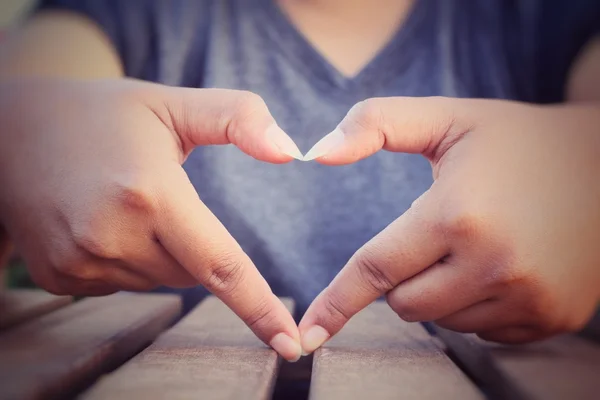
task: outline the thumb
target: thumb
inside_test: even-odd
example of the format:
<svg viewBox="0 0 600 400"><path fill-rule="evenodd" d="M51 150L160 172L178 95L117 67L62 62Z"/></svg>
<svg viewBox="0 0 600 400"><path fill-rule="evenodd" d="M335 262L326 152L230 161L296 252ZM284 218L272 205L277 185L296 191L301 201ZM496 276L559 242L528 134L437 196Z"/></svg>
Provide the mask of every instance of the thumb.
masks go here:
<svg viewBox="0 0 600 400"><path fill-rule="evenodd" d="M369 156L382 149L390 151L422 154L433 161L440 158L442 154L473 127L470 109L478 105L478 100L455 99L439 97L420 98L398 97L390 98L373 98L357 103L340 123L335 130L319 141L304 157L304 161L316 160L322 164L339 165L353 163Z"/></svg>
<svg viewBox="0 0 600 400"><path fill-rule="evenodd" d="M276 123L262 98L252 92L223 89L205 89L181 88L157 85L159 90L155 95L145 99L146 103L170 130L178 136L184 156L188 156L195 146L233 144L249 155L259 160L274 163L290 162L293 158L301 159L302 155L295 143Z"/></svg>

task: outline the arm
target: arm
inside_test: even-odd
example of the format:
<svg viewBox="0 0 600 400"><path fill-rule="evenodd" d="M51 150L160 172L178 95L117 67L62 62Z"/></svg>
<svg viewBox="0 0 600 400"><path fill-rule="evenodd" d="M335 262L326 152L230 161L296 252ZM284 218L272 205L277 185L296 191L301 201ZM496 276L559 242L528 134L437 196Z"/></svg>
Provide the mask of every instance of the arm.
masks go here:
<svg viewBox="0 0 600 400"><path fill-rule="evenodd" d="M429 98L390 98L370 99L355 106L333 132L309 151L310 157L329 165L348 164L368 156L377 150L423 154L431 161L436 182L408 210L356 253L333 281L312 303L299 325L304 352L310 353L339 331L349 318L383 294L393 310L406 321L433 321L441 326L461 332L474 332L488 340L509 343L520 343L541 339L555 334L580 330L593 314L600 300L600 278L598 242L600 238L600 184L597 175L600 170L600 84L597 73L600 69L600 41L596 39L588 44L573 63L565 89L566 97L564 104L538 106L508 101Z"/></svg>
<svg viewBox="0 0 600 400"><path fill-rule="evenodd" d="M600 37L596 37L587 44L575 62L571 69L568 83L567 94L567 102L587 102L591 101L596 102L600 101L600 76L598 72L600 71Z"/></svg>
<svg viewBox="0 0 600 400"><path fill-rule="evenodd" d="M161 285L181 288L202 285L229 305L264 342L268 343L287 359L297 359L300 355L299 335L294 321L288 310L272 292L256 267L219 221L201 201L181 165L195 146L233 143L256 159L281 164L293 158L284 153L285 146L296 148L292 141L276 124L262 99L254 94L231 90L178 88L121 78L123 70L113 49L98 29L81 17L64 13L41 14L13 36L2 50L0 68L0 185L0 219L24 258L32 279L41 287L57 294L102 295L121 290L146 291ZM146 35L143 31L131 47L121 52L125 60ZM103 23L112 23L116 29L129 25L105 15ZM127 69L131 63L123 62L128 76L138 76ZM107 1L93 1L95 7L106 6ZM111 5L138 4L142 2L115 2ZM14 79L23 76L49 79ZM95 78L114 78L100 81L88 81Z"/></svg>
<svg viewBox="0 0 600 400"><path fill-rule="evenodd" d="M106 36L93 21L74 13L54 11L45 11L36 15L22 27L10 33L0 46L0 81L26 77L51 77L87 79L123 77L123 69L116 51ZM0 225L0 268L6 265L9 254L12 250L8 235Z"/></svg>
<svg viewBox="0 0 600 400"><path fill-rule="evenodd" d="M0 79L5 80L17 77L63 77L83 79L114 78L123 76L123 68L116 51L106 36L94 22L87 18L74 13L61 11L44 11L36 15L26 24L10 34L0 47Z"/></svg>

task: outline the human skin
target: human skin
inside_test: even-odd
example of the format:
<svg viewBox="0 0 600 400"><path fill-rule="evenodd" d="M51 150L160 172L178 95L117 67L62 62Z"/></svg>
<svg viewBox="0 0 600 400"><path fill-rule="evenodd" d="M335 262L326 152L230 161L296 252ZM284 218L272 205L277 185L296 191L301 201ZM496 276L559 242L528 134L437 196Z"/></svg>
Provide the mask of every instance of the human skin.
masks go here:
<svg viewBox="0 0 600 400"><path fill-rule="evenodd" d="M289 361L300 357L299 337L297 327L289 311L273 293L250 259L217 219L201 201L181 165L195 146L233 144L250 155L265 162L284 163L293 159L282 151L286 146L297 152L291 140L276 124L263 101L253 93L215 89L183 89L125 79L86 81L47 79L29 79L0 83L0 123L2 127L0 153L0 220L26 262L33 280L41 287L55 294L103 295L122 290L146 291L161 285L180 287L204 286L236 312L261 339L275 348Z"/></svg>
<svg viewBox="0 0 600 400"><path fill-rule="evenodd" d="M5 46L0 47L0 79L15 93L20 93L21 103L14 102L19 96L6 95L3 101L11 107L1 107L6 110L4 126L15 126L12 130L5 129L0 133L4 151L8 154L3 165L6 193L11 193L11 198L7 198L0 222L6 229L22 253L32 253L28 268L43 271L55 271L53 279L44 280L36 271L42 287L61 292L83 293L104 293L131 286L132 281L140 288L169 283L178 286L203 283L216 292L250 325L262 340L273 345L287 359L296 359L298 351L298 333L289 316L273 298L270 291L255 273L255 268L214 218L203 206L190 190L187 178L182 176L180 166L181 159L193 145L212 143L216 136L219 143L233 142L255 157L268 162L285 162L291 160L290 154L297 156L296 150L292 146L283 152L277 152L268 139L265 121L272 121L261 100L244 92L236 92L242 97L242 101L236 101L230 95L223 105L242 104L241 110L256 107L264 118L262 126L248 128L256 142L243 144L231 139L227 129L207 138L206 131L195 130L193 142L182 148L178 131L169 120L174 117L178 122L188 114L181 111L191 109L203 115L208 111L203 109L207 104L211 106L219 102L207 101L205 96L186 96L196 107L167 100L173 97L173 88L167 88L156 85L143 85L122 79L123 69L114 49L104 35L91 21L71 13L47 12L36 16L23 28L10 37ZM56 224L56 208L67 207L63 214L69 217L67 227L72 226L85 226L96 209L88 210L89 204L96 206L104 204L116 206L107 214L114 214L131 225L144 221L154 228L161 228L154 231L134 232L132 240L142 239L140 243L154 245L147 240L164 234L168 242L172 232L171 244L160 242L171 261L154 271L154 264L140 263L147 255L139 247L139 243L128 242L119 243L122 234L128 232L126 226L116 230L102 218L99 223L102 229L87 229L87 236L69 237L69 230ZM188 205L193 209L192 218L202 209L207 221L213 221L223 245L234 252L227 252L225 259L219 252L208 252L207 260L201 259L199 253L188 257L192 244L203 238L201 231L180 229L178 224L148 223L159 221L161 211L164 218L178 199L165 203L161 196L172 190L176 193L185 192ZM597 74L599 46L594 42L577 61L572 70L568 90L568 101L587 102L598 100L600 92L600 81ZM56 172L46 168L55 161L43 157L53 157L73 177L82 172L73 167L69 154L76 154L80 158L90 162L97 161L97 167L92 174L96 180L72 179L72 185L83 185L75 188L56 178L41 182L39 188L24 188L23 182L34 181L37 176L46 177ZM215 285L215 269L217 265L235 266L244 265L245 276L255 279L263 289L248 293L246 284ZM348 64L347 55L335 54L335 64L350 75L368 60L373 51L362 45L363 50L360 55L352 54L353 58ZM79 133L100 133L107 139L105 128L98 126L98 114L113 122L109 137L113 139L112 146L104 142L86 141L77 137ZM156 172L157 166L137 162L144 159L149 153L163 158L165 170L173 173L172 177L158 175L150 179L143 170L150 167ZM320 26L311 37L313 41L319 41L331 33L321 17L313 21L307 19L306 29L311 30L311 26ZM140 136L129 135L143 130L152 133L152 137L165 146L131 146ZM106 167L105 159L121 162L112 165L123 170L111 172L117 182L102 181L108 177L96 174ZM301 325L304 333L317 320L310 316L325 315L316 302ZM30 106L30 100L35 98L42 87L46 88L40 96L47 96L47 104L53 104L50 111ZM145 115L134 121L111 107L110 101L120 104L128 101L124 108ZM58 144L62 143L73 148L87 149L88 153L79 154L79 150L68 153L56 151L48 156L47 143L53 143L55 150L64 150ZM377 150L377 143L371 143L374 129L378 132L384 128L371 126L360 136L365 143L373 144L372 151ZM19 154L40 154L39 162L23 167L25 161L15 156ZM63 241L69 251L49 241L57 229L63 229ZM128 253L126 267L113 268L115 254L122 255L118 252ZM225 114L233 121L245 120L246 112ZM387 109L378 100L367 103L366 120L370 120L369 113L373 111L373 103ZM60 112L60 99L71 101L72 110ZM90 114L89 109L80 104L93 104L105 112ZM475 231L483 237L493 236L493 227ZM427 103L421 103L424 108L417 111L414 115L427 115L431 108ZM88 85L74 79L85 80L110 79L95 85ZM55 203L44 202L48 198L38 196L42 187L47 188L45 192ZM499 102L492 106L499 113L505 112L504 103ZM96 243L104 244L90 249L80 245L82 237L85 244ZM335 164L335 159L326 157L318 157L319 162ZM394 29L382 29L380 43ZM231 282L233 275L222 270L217 276L225 277ZM115 274L126 274L129 280L113 280ZM332 315L332 327L327 335L335 334L336 318ZM183 238L184 249L177 248L176 237ZM26 217L33 209L42 219ZM77 264L72 260L82 260L77 256L94 261ZM262 296L259 301L247 301L249 296ZM394 107L386 116L397 114L398 108ZM347 35L344 21L338 21L343 28L343 35ZM180 210L181 225L184 229L186 225ZM90 121L96 121L93 131L89 129ZM289 145L279 141L278 150ZM327 52L328 45L320 46L321 52ZM337 2L338 6L347 8L346 2ZM302 20L302 13L296 13L298 22ZM400 20L404 11L399 9L397 15ZM124 100L115 93L122 93L128 100ZM17 138L14 132L27 133ZM57 277L57 265L63 273ZM103 94L102 100L97 100L99 92ZM44 259L55 260L44 265ZM359 18L361 13L354 13L353 18ZM512 155L512 147L504 156ZM130 273L114 273L118 269ZM291 337L294 343L287 342L286 337ZM213 109L212 115L222 115ZM336 162L351 162L352 158ZM22 85L20 90L14 89L16 85ZM536 111L536 115L549 114ZM36 265L34 258L42 260ZM114 148L120 151L113 156ZM332 8L329 12L336 14L336 10ZM393 99L389 99L391 104L397 104ZM315 341L305 349L310 350ZM288 13L295 13L292 6ZM62 128L68 122L69 129ZM21 182L16 181L17 176L22 178ZM214 243L205 242L211 248ZM98 286L110 286L101 290ZM461 136L466 139L474 135ZM111 266L103 269L99 265ZM236 289L224 290L228 286ZM22 79L20 84L15 83L18 79ZM526 174L527 168L519 173ZM34 197L29 196L37 189ZM162 114L155 111L162 108ZM35 233L37 237L27 237ZM318 15L323 16L321 8ZM458 149L468 146L462 144ZM326 3L322 0L314 3ZM389 23L395 23L391 17ZM368 155L362 152L360 157ZM101 190L89 190L93 187ZM365 24L364 29L371 29ZM160 204L158 211L155 204ZM98 265L93 263L102 260ZM92 284L86 281L97 281ZM517 194L523 196L527 192ZM109 226L111 234L107 234ZM192 234L185 236L185 232Z"/></svg>
<svg viewBox="0 0 600 400"><path fill-rule="evenodd" d="M429 190L414 202L410 209L358 250L332 282L312 303L299 325L304 353L310 353L339 331L352 316L380 296L384 296L393 310L405 321L434 321L443 327L463 332L475 332L485 339L508 343L519 343L542 339L551 335L580 329L590 318L600 300L600 141L600 105L595 102L567 105L539 106L507 101L437 98L382 98L368 100L355 106L333 132L316 145L307 156L327 165L341 165L358 161L380 150L422 154L431 162L435 181Z"/></svg>
<svg viewBox="0 0 600 400"><path fill-rule="evenodd" d="M0 47L0 109L3 128L0 132L2 198L0 204L1 239L11 238L37 284L50 292L89 295L104 294L125 289L144 290L160 285L184 287L202 284L226 302L265 343L269 344L286 359L292 361L300 357L299 333L290 313L274 295L251 261L225 229L201 202L180 165L194 146L232 143L256 158L273 163L285 163L300 155L293 142L277 127L263 101L256 95L241 91L182 89L124 79L123 66L108 38L91 20L74 13L48 11L35 16L24 26L8 35Z"/></svg>

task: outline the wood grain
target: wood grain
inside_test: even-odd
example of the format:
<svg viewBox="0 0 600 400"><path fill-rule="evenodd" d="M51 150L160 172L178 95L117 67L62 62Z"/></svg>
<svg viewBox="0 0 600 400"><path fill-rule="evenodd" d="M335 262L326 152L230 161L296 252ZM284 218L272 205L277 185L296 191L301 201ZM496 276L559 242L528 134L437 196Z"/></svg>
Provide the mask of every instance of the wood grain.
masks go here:
<svg viewBox="0 0 600 400"><path fill-rule="evenodd" d="M70 304L73 299L69 296L56 296L40 290L30 289L20 289L14 290L0 291L0 330L9 328L39 316L50 312Z"/></svg>
<svg viewBox="0 0 600 400"><path fill-rule="evenodd" d="M353 317L341 332L315 353L310 394L310 400L361 399L377 400L382 399L482 399L482 394L461 371L440 349L421 325L403 322L385 303L376 302Z"/></svg>
<svg viewBox="0 0 600 400"><path fill-rule="evenodd" d="M573 335L566 335L527 345L509 346L486 342L473 335L463 335L446 331L442 338L470 372L475 377L492 392L506 391L507 387L512 386L511 391L521 393L520 398L557 400L570 399L598 399L600 392L600 347L592 342ZM500 379L493 375L482 360L489 357L495 368L504 378ZM487 353L487 357L478 357L482 350ZM496 396L496 398L516 398L512 396Z"/></svg>
<svg viewBox="0 0 600 400"><path fill-rule="evenodd" d="M73 394L105 371L120 364L158 335L179 313L181 305L179 296L130 294L121 293L99 298L88 298L31 322L7 331L0 335L0 396L3 400L14 399L36 399L63 398Z"/></svg>
<svg viewBox="0 0 600 400"><path fill-rule="evenodd" d="M84 396L85 399L111 399L116 398L139 399L242 399L249 400L269 398L273 388L279 364L278 356L274 351L261 342L239 318L219 300L210 296L174 327L162 335L149 347L115 372L107 376ZM285 300L286 306L291 310L293 306L291 301Z"/></svg>

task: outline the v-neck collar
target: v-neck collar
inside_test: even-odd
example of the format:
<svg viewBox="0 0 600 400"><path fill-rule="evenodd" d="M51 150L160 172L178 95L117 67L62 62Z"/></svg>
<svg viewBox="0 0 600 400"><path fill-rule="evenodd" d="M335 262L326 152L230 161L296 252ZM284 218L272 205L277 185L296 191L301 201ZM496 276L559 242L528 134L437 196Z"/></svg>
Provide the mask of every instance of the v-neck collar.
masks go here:
<svg viewBox="0 0 600 400"><path fill-rule="evenodd" d="M293 63L294 67L310 79L312 83L328 91L352 92L358 94L365 91L365 96L400 73L408 64L411 60L415 46L408 45L420 29L424 29L427 25L424 20L428 14L426 8L426 0L416 0L402 24L382 48L361 70L358 74L352 77L345 76L324 57L295 26L275 2L275 0L255 0L258 4L260 18L259 23L269 40Z"/></svg>

